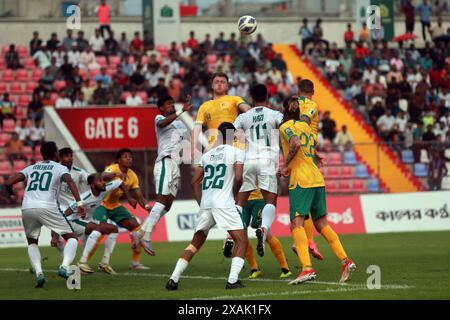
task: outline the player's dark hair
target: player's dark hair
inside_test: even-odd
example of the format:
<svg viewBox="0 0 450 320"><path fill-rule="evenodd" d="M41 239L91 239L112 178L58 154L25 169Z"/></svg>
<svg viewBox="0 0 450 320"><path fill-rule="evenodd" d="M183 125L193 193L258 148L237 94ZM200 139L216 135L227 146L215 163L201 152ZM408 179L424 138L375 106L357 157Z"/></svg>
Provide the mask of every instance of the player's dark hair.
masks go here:
<svg viewBox="0 0 450 320"><path fill-rule="evenodd" d="M132 151L130 149L126 148L123 148L121 149L117 152L116 157L117 160L121 158L123 154L128 153L132 154Z"/></svg>
<svg viewBox="0 0 450 320"><path fill-rule="evenodd" d="M96 178L101 176L101 174L99 173L92 173L94 174L90 174L87 179L88 184L92 184Z"/></svg>
<svg viewBox="0 0 450 320"><path fill-rule="evenodd" d="M224 144L229 142L227 141L230 135L232 134L232 142L234 139L234 133L236 129L235 128L233 124L229 122L224 122L219 125L218 130L223 140L222 140ZM228 137L227 135L228 132Z"/></svg>
<svg viewBox="0 0 450 320"><path fill-rule="evenodd" d="M158 99L157 103L157 107L160 108L167 102L170 101L174 101L174 100L171 96L167 95L166 95L164 96L163 96L159 98Z"/></svg>
<svg viewBox="0 0 450 320"><path fill-rule="evenodd" d="M62 157L66 155L73 154L73 150L71 148L67 147L60 149L59 152L59 157Z"/></svg>
<svg viewBox="0 0 450 320"><path fill-rule="evenodd" d="M312 94L314 91L314 85L312 81L307 79L304 79L300 81L298 85L299 91L306 93L308 93Z"/></svg>
<svg viewBox="0 0 450 320"><path fill-rule="evenodd" d="M44 160L53 160L57 154L58 153L58 149L56 143L52 141L48 141L48 142L43 143L40 150L42 156Z"/></svg>
<svg viewBox="0 0 450 320"><path fill-rule="evenodd" d="M258 84L250 88L250 94L254 102L265 102L267 99L268 92L266 86L263 84Z"/></svg>
<svg viewBox="0 0 450 320"><path fill-rule="evenodd" d="M211 78L211 82L217 77L225 78L228 84L229 80L229 79L226 73L222 72L217 72L213 74Z"/></svg>
<svg viewBox="0 0 450 320"><path fill-rule="evenodd" d="M298 120L299 118L299 110L290 110L289 105L292 101L296 101L298 99L294 97L290 97L286 99L285 99L283 103L283 110L284 108L283 115L283 122L285 122L294 119L294 120Z"/></svg>

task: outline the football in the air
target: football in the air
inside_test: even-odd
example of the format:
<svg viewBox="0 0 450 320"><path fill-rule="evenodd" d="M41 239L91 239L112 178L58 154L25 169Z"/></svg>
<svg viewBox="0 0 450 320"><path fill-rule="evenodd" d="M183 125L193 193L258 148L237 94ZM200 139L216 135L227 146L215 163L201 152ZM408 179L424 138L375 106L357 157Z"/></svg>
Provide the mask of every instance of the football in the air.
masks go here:
<svg viewBox="0 0 450 320"><path fill-rule="evenodd" d="M254 33L257 28L257 22L255 18L253 16L245 15L240 18L238 24L238 28L241 33L244 34L248 35Z"/></svg>

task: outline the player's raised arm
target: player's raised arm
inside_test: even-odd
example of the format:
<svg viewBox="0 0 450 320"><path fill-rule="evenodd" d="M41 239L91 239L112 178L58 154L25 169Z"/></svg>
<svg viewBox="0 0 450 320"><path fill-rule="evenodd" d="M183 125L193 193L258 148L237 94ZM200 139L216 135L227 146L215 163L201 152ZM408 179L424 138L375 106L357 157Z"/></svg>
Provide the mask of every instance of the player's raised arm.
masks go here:
<svg viewBox="0 0 450 320"><path fill-rule="evenodd" d="M190 102L191 97L192 96L188 95L185 102L180 110L168 115L168 116L156 120L156 126L160 128L163 128L169 125L174 121L184 112L189 112L192 108L192 106ZM172 97L168 96L159 99L157 104L159 109L166 108L174 108L174 101Z"/></svg>
<svg viewBox="0 0 450 320"><path fill-rule="evenodd" d="M199 206L201 202L202 188L201 186L202 184L204 172L202 167L195 167L194 175L191 182L193 189L194 192L194 196Z"/></svg>
<svg viewBox="0 0 450 320"><path fill-rule="evenodd" d="M106 182L108 182L113 179L118 177L123 180L127 179L126 178L126 174L122 173L114 172L110 172L106 171L101 174L102 175L102 179Z"/></svg>
<svg viewBox="0 0 450 320"><path fill-rule="evenodd" d="M243 113L244 113L251 109L251 107L248 103L244 102L243 102L238 105L238 107L240 112Z"/></svg>
<svg viewBox="0 0 450 320"><path fill-rule="evenodd" d="M9 196L10 196L11 199L14 195L13 185L14 187L14 185L20 182L25 181L26 178L24 174L22 173L18 173L9 177L5 183L5 186Z"/></svg>
<svg viewBox="0 0 450 320"><path fill-rule="evenodd" d="M66 182L74 198L77 203L77 211L80 216L80 217L84 218L86 213L81 200L79 192L74 181L69 173L65 173L62 177L62 181Z"/></svg>
<svg viewBox="0 0 450 320"><path fill-rule="evenodd" d="M132 196L128 190L128 189L123 182L122 182L119 187L124 193L125 196L129 204L135 209L137 205L137 200L134 198Z"/></svg>

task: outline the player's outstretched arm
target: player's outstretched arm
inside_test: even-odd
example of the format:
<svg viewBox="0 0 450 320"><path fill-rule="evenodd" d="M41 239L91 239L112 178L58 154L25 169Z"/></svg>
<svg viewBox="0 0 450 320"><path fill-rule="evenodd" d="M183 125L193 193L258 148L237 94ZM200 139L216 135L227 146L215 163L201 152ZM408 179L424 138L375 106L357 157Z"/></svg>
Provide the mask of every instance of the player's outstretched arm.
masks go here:
<svg viewBox="0 0 450 320"><path fill-rule="evenodd" d="M238 107L240 112L243 113L244 113L251 109L251 106L249 104L245 103L240 103Z"/></svg>
<svg viewBox="0 0 450 320"><path fill-rule="evenodd" d="M79 192L76 185L71 176L68 172L62 176L62 181L66 182L74 198L77 203L77 212L81 218L84 218L86 214Z"/></svg>
<svg viewBox="0 0 450 320"><path fill-rule="evenodd" d="M136 188L131 190L131 195L143 209L148 210L150 208L147 202L143 196L142 192L141 192L140 188Z"/></svg>
<svg viewBox="0 0 450 320"><path fill-rule="evenodd" d="M186 99L186 101L183 105L182 109L179 111L170 115L161 120L156 123L157 127L162 128L163 128L169 125L174 121L184 112L189 112L192 108L192 106L190 102L191 97L189 94Z"/></svg>
<svg viewBox="0 0 450 320"><path fill-rule="evenodd" d="M191 183L193 188L194 194L194 196L198 204L200 205L201 201L202 190L201 187L202 182L204 173L203 170L203 168L199 167L195 167L194 170L194 175Z"/></svg>
<svg viewBox="0 0 450 320"><path fill-rule="evenodd" d="M120 183L122 184L118 187L124 192L124 194L129 204L135 209L137 205L137 200L134 198L132 196L128 190L124 183Z"/></svg>
<svg viewBox="0 0 450 320"><path fill-rule="evenodd" d="M6 189L11 199L15 200L16 199L12 199L15 197L13 187L16 184L20 182L25 181L25 177L24 174L20 173L17 173L8 178L5 184Z"/></svg>
<svg viewBox="0 0 450 320"><path fill-rule="evenodd" d="M243 182L243 167L244 167L243 163L235 163L234 166L234 170L235 174L233 186L233 194L235 198L237 195L238 194Z"/></svg>
<svg viewBox="0 0 450 320"><path fill-rule="evenodd" d="M102 175L102 179L106 182L108 182L113 179L117 177L121 178L124 182L126 179L126 175L125 173L109 172L103 172Z"/></svg>

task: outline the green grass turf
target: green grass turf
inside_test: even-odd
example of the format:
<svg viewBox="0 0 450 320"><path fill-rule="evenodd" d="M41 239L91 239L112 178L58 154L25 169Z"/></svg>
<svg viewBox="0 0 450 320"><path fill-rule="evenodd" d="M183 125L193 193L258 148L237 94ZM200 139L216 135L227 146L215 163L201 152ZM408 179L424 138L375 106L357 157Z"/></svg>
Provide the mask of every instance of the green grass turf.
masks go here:
<svg viewBox="0 0 450 320"><path fill-rule="evenodd" d="M181 252L186 246L188 242L156 243L157 256L153 257L143 255L142 262L152 268L147 271L129 271L130 251L128 244L117 245L111 261L114 268L120 275L112 276L98 272L92 275L82 276L82 291L68 291L63 280L50 270L56 270L59 262L59 256L54 248L46 247L41 249L42 257L48 257L43 263L47 281L44 289L34 289L34 275L23 271L6 271L5 268L29 269L26 248L8 249L0 249L0 299L190 299L194 298L241 299L431 299L450 299L450 275L449 271L450 255L450 232L422 232L418 233L355 235L340 236L342 241L350 257L356 262L358 269L350 282L346 285L335 284L339 280L340 265L322 238L317 238L320 249L325 256L325 261L312 260L318 275L316 283L309 283L296 286L289 286L278 278L280 269L268 246L265 257L261 258L256 255L266 281L252 281L244 279L249 275L248 265L240 274L247 288L236 290L224 290L231 260L222 258L221 251L222 241L208 241L185 272L186 278L181 278L178 291L170 292L163 288ZM368 265L378 265L381 269L381 290L367 290L366 281L369 276L366 272ZM291 269L296 277L299 271L299 263L290 248L291 238L281 239ZM94 267L100 258L104 247L100 247L90 264ZM212 277L203 279L194 277ZM78 256L82 253L79 247Z"/></svg>

